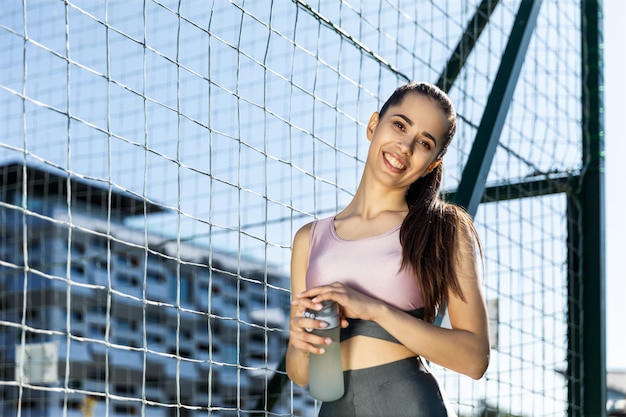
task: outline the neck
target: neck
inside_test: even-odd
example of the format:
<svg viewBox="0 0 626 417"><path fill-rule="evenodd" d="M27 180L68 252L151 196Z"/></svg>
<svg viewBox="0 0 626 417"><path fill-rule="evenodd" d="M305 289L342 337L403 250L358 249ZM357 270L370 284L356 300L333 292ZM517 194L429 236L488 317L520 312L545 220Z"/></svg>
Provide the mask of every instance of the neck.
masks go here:
<svg viewBox="0 0 626 417"><path fill-rule="evenodd" d="M380 214L384 212L391 212L406 213L408 209L405 198L406 189L395 189L391 190L386 187L376 186L372 184L367 184L365 176L361 181L353 198L341 213L347 216L355 216L367 219L375 218Z"/></svg>

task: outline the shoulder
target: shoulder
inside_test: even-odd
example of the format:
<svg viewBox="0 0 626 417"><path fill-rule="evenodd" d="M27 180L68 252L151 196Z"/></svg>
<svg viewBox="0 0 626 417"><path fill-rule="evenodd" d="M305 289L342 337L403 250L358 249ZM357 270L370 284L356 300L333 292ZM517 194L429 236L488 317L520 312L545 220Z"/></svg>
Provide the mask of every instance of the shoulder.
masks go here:
<svg viewBox="0 0 626 417"><path fill-rule="evenodd" d="M305 290L306 286L306 273L308 266L308 262L310 242L310 236L313 222L304 225L295 233L292 247L291 260L291 280L292 290L295 294Z"/></svg>
<svg viewBox="0 0 626 417"><path fill-rule="evenodd" d="M468 253L473 254L477 248L482 253L480 240L472 218L463 207L456 204L440 200L438 205L439 209L439 215L442 221L442 226L448 229L451 237L455 243L454 246L460 253Z"/></svg>
<svg viewBox="0 0 626 417"><path fill-rule="evenodd" d="M473 252L477 247L482 252L479 236L474 224L473 218L460 206L456 206L458 213L458 226L457 231L459 239L459 244L463 246L467 250Z"/></svg>
<svg viewBox="0 0 626 417"><path fill-rule="evenodd" d="M308 258L309 250L315 239L317 226L320 220L314 220L304 225L298 229L294 236L293 241L292 251L293 255L303 258Z"/></svg>
<svg viewBox="0 0 626 417"><path fill-rule="evenodd" d="M472 218L463 207L453 203L442 201L440 203L442 208L440 212L444 213L445 221L455 225L455 231L463 238L473 240L476 236L476 232Z"/></svg>
<svg viewBox="0 0 626 417"><path fill-rule="evenodd" d="M294 236L294 248L296 245L300 246L304 244L308 245L310 239L311 231L315 222L310 222L298 229Z"/></svg>
<svg viewBox="0 0 626 417"><path fill-rule="evenodd" d="M317 235L320 238L328 232L328 227L329 223L333 221L333 217L325 217L327 218L317 219L310 222L301 227L296 233L294 237L294 245L302 245L306 243L306 246L308 246L311 240L315 240Z"/></svg>

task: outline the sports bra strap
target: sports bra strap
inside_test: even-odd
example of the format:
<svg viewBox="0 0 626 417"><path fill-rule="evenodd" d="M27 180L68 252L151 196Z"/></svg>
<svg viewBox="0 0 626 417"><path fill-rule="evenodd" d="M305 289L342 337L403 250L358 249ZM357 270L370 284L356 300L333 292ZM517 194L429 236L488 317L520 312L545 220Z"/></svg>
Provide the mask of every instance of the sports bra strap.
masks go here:
<svg viewBox="0 0 626 417"><path fill-rule="evenodd" d="M371 337L395 343L402 344L377 323L373 321L357 319L347 319L349 323L349 326L341 329L341 333L340 340L344 341L356 336L364 336ZM423 319L424 315L424 308L414 309L406 312L419 319Z"/></svg>

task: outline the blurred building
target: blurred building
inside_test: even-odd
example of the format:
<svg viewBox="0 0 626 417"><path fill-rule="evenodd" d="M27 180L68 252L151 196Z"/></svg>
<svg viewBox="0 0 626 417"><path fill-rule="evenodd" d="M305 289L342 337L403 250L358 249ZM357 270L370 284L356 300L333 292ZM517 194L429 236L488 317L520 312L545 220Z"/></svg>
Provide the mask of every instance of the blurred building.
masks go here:
<svg viewBox="0 0 626 417"><path fill-rule="evenodd" d="M214 415L219 416L237 415L237 409L252 409L265 400L266 387L286 347L289 301L285 276L257 262L174 241L129 228L125 223L129 217L160 214L165 209L130 193L60 172L14 163L0 167L0 414L7 417L21 412L21 416L125 416L129 415L170 416ZM311 400L300 392L285 394L295 396L294 407L311 407ZM292 406L289 398L278 402L274 411Z"/></svg>
<svg viewBox="0 0 626 417"><path fill-rule="evenodd" d="M626 417L626 371L609 371L607 374L607 410L608 416L615 417Z"/></svg>

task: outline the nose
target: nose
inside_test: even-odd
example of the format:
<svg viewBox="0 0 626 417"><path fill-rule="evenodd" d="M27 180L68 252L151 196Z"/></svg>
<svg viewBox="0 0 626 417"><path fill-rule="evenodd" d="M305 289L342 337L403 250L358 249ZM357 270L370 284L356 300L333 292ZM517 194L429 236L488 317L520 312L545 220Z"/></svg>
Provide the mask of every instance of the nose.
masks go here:
<svg viewBox="0 0 626 417"><path fill-rule="evenodd" d="M413 145L414 141L411 139L407 138L400 138L397 143L397 145L401 152L408 155L412 155L413 151Z"/></svg>

